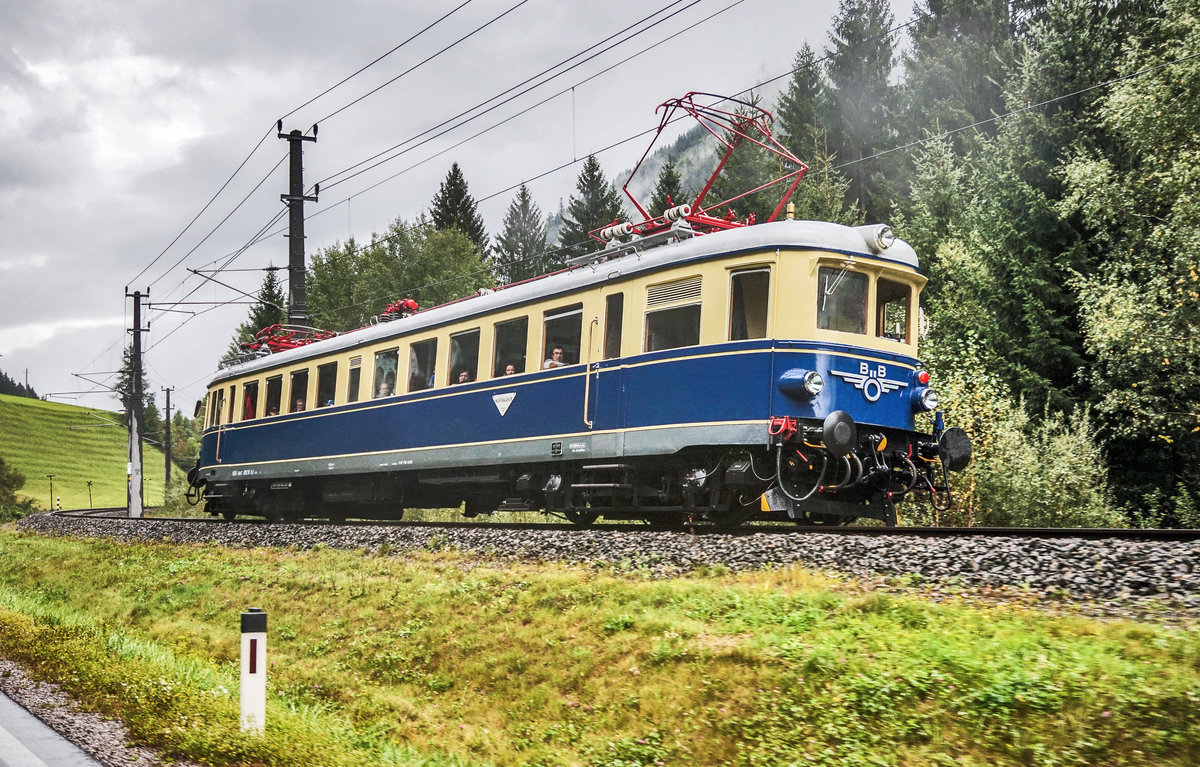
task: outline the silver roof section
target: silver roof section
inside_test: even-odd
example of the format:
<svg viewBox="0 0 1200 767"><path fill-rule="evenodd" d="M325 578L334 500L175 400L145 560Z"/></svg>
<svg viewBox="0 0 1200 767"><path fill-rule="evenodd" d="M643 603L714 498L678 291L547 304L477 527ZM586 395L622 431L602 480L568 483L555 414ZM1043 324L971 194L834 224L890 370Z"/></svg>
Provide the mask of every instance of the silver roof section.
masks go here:
<svg viewBox="0 0 1200 767"><path fill-rule="evenodd" d="M913 247L898 239L886 248L879 248L879 225L852 227L826 222L785 220L707 234L661 245L637 252L629 252L631 243L614 244L604 251L594 254L597 260L575 268L426 310L409 317L352 331L295 349L269 355L220 370L210 381L215 383L265 370L297 365L305 360L409 334L476 315L489 313L562 294L569 294L610 281L657 270L676 264L721 254L782 248L827 251L874 260L885 260L916 269L920 267ZM601 261L610 250L614 257Z"/></svg>

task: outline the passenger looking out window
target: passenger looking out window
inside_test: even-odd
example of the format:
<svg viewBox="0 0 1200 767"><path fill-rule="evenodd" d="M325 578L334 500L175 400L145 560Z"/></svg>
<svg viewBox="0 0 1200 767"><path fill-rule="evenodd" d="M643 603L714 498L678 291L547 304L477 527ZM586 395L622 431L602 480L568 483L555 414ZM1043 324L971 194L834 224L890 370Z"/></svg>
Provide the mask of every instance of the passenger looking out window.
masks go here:
<svg viewBox="0 0 1200 767"><path fill-rule="evenodd" d="M546 312L544 316L544 338L543 342L544 356L543 368L571 365L577 364L580 360L582 321L582 304L576 304ZM556 349L559 353L558 357L553 356Z"/></svg>
<svg viewBox="0 0 1200 767"><path fill-rule="evenodd" d="M398 355L398 349L391 349L376 353L375 358L375 368L373 388L373 398L385 397L394 394L396 390L395 386L397 377Z"/></svg>

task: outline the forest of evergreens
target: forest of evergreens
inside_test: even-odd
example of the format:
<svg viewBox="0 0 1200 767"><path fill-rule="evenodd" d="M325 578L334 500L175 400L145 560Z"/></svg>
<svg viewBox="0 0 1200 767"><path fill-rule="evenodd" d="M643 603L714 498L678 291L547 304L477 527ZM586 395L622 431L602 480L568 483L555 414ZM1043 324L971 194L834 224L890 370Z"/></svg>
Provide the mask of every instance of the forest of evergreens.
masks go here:
<svg viewBox="0 0 1200 767"><path fill-rule="evenodd" d="M930 282L922 298L926 330L920 351L935 377L950 421L967 427L976 441L976 456L954 509L937 517L921 506L907 509L909 522L1068 525L1195 525L1200 522L1200 361L1196 331L1200 277L1192 243L1200 238L1200 0L921 0L910 24L894 19L886 0L843 0L822 50L805 45L795 56L793 72L773 105L754 93L740 96L774 112L776 135L811 167L794 197L798 217L847 223L886 222L917 249ZM487 235L459 164L454 163L426 212L361 241L336 242L311 256L306 300L314 324L336 331L362 326L398 296L413 297L426 306L549 271L577 252L594 246L585 233L624 215L621 197L595 157L587 158L561 217L557 241L547 243L547 218L524 186L515 195L498 234ZM252 317L239 329L235 342L284 317L282 289L270 271ZM750 188L778 171L768 159L743 150L727 169L725 184ZM658 201L687 197L672 156L665 159L653 194Z"/></svg>

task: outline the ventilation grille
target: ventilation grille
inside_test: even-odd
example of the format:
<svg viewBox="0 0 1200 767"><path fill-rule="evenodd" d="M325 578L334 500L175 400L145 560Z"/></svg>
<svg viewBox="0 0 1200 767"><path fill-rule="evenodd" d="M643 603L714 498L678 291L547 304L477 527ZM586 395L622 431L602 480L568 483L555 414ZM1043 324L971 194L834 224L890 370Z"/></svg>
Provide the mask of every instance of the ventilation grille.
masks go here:
<svg viewBox="0 0 1200 767"><path fill-rule="evenodd" d="M701 275L649 287L647 291L647 306L654 306L688 300L699 300L701 296Z"/></svg>
<svg viewBox="0 0 1200 767"><path fill-rule="evenodd" d="M362 361L362 356L355 356L350 359L349 363L350 369L361 367Z"/></svg>

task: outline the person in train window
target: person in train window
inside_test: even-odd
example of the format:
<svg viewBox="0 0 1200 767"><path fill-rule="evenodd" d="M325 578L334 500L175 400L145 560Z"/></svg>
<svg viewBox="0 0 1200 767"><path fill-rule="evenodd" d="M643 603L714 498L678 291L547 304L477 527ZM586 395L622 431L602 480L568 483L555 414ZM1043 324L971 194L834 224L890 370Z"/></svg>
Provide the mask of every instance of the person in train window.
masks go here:
<svg viewBox="0 0 1200 767"><path fill-rule="evenodd" d="M555 346L552 350L550 358L546 359L543 365L544 370L565 365L563 349L561 346Z"/></svg>
<svg viewBox="0 0 1200 767"><path fill-rule="evenodd" d="M467 383L473 381L468 370L464 369L458 374L457 379L457 383L460 384Z"/></svg>
<svg viewBox="0 0 1200 767"><path fill-rule="evenodd" d="M300 412L305 410L305 400L302 398L297 398L295 401L295 405L292 412Z"/></svg>
<svg viewBox="0 0 1200 767"><path fill-rule="evenodd" d="M376 395L376 398L390 396L391 393L390 388L390 382L385 379L379 383L379 389Z"/></svg>
<svg viewBox="0 0 1200 767"><path fill-rule="evenodd" d="M514 363L509 363L505 366L504 375L506 376L516 374L516 369Z"/></svg>

